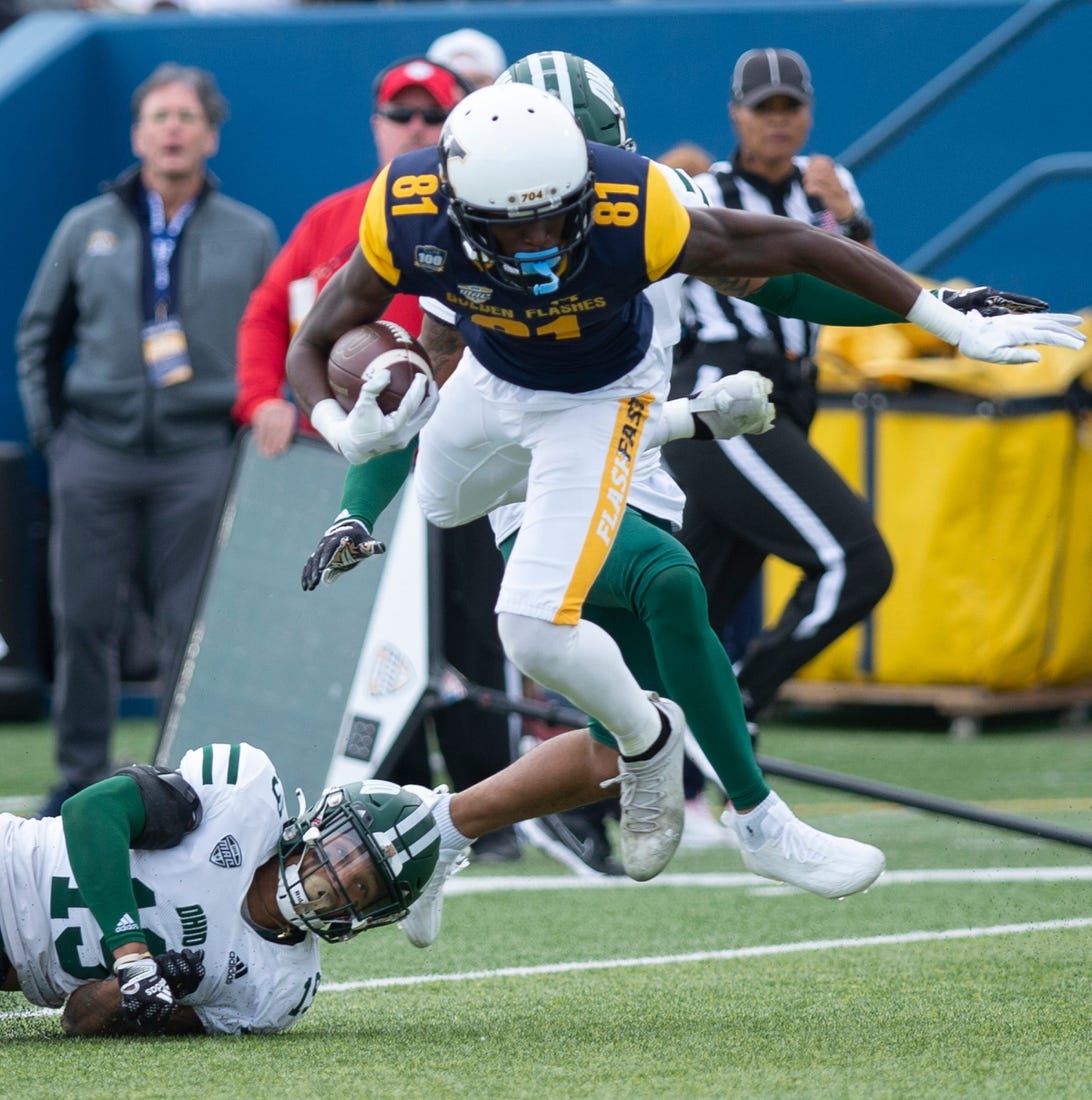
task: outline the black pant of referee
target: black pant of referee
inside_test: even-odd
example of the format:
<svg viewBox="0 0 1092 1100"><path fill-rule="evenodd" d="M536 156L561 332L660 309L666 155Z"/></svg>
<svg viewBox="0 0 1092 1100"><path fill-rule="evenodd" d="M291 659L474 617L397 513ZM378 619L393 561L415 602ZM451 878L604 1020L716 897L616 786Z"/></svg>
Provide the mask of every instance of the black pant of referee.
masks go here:
<svg viewBox="0 0 1092 1100"><path fill-rule="evenodd" d="M809 442L807 435L816 407L814 367L810 360L746 361L735 348L700 343L676 366L673 393L693 392L700 366L707 385L711 366L718 365L725 374L750 367L771 378L777 415L773 429L765 434L710 442L681 441L664 448L668 465L688 498L681 538L695 559L709 594L710 622L721 633L769 555L798 566L804 575L777 622L753 638L736 669L748 719L754 721L775 698L781 685L843 633L866 617L886 592L894 575L892 560L868 506Z"/></svg>

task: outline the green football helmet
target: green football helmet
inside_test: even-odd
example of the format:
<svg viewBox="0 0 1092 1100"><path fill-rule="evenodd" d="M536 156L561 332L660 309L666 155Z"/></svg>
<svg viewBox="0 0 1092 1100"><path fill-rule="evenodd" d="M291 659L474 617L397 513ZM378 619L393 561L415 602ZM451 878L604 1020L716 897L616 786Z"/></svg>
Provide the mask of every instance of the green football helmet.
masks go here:
<svg viewBox="0 0 1092 1100"><path fill-rule="evenodd" d="M313 932L328 942L342 942L365 930L401 920L427 884L435 868L440 848L439 830L428 806L415 794L391 782L375 780L328 787L310 809L299 790L300 816L284 825L279 846L279 874L277 900L281 915L296 928Z"/></svg>
<svg viewBox="0 0 1092 1100"><path fill-rule="evenodd" d="M636 151L636 143L628 134L625 109L620 94L609 76L593 63L574 54L560 51L543 51L520 58L497 78L496 83L518 83L532 85L557 97L573 114L587 139L632 151Z"/></svg>

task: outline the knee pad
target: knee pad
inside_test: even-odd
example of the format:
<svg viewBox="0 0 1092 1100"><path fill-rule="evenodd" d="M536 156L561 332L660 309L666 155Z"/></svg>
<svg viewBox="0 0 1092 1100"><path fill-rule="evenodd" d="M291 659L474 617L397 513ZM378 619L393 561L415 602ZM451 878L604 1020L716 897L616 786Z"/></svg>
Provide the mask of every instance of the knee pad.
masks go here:
<svg viewBox="0 0 1092 1100"><path fill-rule="evenodd" d="M557 669L564 664L567 652L575 640L575 627L563 626L529 616L500 612L497 621L498 633L507 656L520 671L541 683L549 685L555 680Z"/></svg>
<svg viewBox="0 0 1092 1100"><path fill-rule="evenodd" d="M641 603L648 611L673 611L680 616L694 614L704 623L708 617L708 603L707 594L696 567L679 564L662 569L651 578L642 594Z"/></svg>
<svg viewBox="0 0 1092 1100"><path fill-rule="evenodd" d="M452 499L443 495L430 493L427 486L418 477L415 482L415 490L419 507L426 520L438 528L447 529L458 526Z"/></svg>

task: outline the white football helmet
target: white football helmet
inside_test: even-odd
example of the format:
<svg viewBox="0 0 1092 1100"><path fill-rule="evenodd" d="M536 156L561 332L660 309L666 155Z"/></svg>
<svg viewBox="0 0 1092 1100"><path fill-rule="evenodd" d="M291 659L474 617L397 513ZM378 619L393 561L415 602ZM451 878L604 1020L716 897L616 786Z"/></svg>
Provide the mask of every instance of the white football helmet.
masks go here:
<svg viewBox="0 0 1092 1100"><path fill-rule="evenodd" d="M584 136L568 110L553 96L530 85L508 84L484 87L462 100L450 113L439 141L441 187L449 203L449 214L463 240L466 254L483 265L490 278L502 285L536 295L555 293L562 278L572 278L584 264L595 189ZM560 246L543 252L504 255L494 236L493 226L550 217L559 214L567 216Z"/></svg>

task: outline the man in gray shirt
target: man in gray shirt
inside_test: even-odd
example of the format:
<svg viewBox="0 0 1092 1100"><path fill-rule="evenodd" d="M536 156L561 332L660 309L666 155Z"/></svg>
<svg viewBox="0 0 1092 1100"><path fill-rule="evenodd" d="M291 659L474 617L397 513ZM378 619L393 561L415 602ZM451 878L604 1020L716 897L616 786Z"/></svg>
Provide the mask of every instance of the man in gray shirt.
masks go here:
<svg viewBox="0 0 1092 1100"><path fill-rule="evenodd" d="M236 328L247 300L278 248L276 229L266 215L222 195L206 164L216 152L227 105L210 72L169 63L159 66L133 94L131 141L138 162L95 198L65 214L46 250L19 321L17 343L20 394L31 440L47 456L50 474L50 580L55 639L53 712L60 783L42 808L42 816L56 813L64 799L108 773L110 738L117 710L119 621L127 587L140 565L156 631L159 675L169 684L188 632L231 463Z"/></svg>

